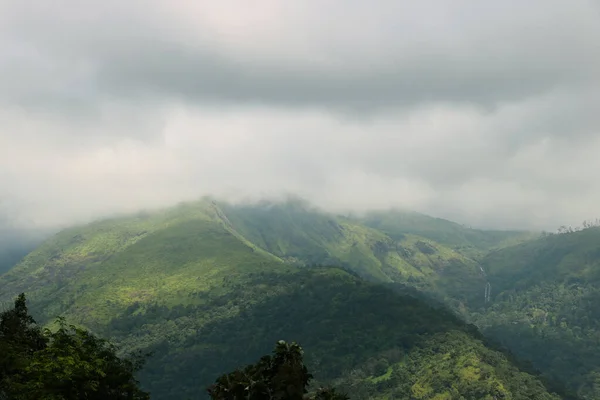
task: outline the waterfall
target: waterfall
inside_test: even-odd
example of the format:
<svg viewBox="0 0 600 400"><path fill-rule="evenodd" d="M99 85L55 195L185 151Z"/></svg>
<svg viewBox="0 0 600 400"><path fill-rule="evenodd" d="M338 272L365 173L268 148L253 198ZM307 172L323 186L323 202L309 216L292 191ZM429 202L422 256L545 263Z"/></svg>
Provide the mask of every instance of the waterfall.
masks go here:
<svg viewBox="0 0 600 400"><path fill-rule="evenodd" d="M491 284L488 282L486 282L484 294L484 302L486 303L490 301L491 297Z"/></svg>
<svg viewBox="0 0 600 400"><path fill-rule="evenodd" d="M490 302L491 298L491 284L487 280L487 276L482 266L480 265L479 267L482 274L486 281L484 291L484 303L486 303Z"/></svg>

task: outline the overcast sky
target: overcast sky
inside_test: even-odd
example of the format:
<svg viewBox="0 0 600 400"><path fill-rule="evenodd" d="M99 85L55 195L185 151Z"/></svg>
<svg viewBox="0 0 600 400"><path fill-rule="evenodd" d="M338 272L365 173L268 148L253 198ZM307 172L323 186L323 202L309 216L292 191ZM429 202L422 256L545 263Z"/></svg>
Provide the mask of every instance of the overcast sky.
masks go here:
<svg viewBox="0 0 600 400"><path fill-rule="evenodd" d="M0 0L0 206L5 218L43 225L74 223L111 213L165 205L207 194L239 199L295 193L333 211L404 207L478 226L506 228L555 228L562 224L579 224L583 219L600 217L600 2L596 0L430 0L412 1L390 0L188 0Z"/></svg>

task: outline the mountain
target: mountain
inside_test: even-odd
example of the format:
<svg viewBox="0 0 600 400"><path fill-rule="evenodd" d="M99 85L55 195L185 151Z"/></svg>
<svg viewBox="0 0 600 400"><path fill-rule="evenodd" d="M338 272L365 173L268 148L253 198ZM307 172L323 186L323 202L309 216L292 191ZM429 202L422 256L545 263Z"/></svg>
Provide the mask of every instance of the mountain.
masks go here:
<svg viewBox="0 0 600 400"><path fill-rule="evenodd" d="M382 231L363 224L355 218L339 216L322 212L299 200L291 200L284 203L264 202L258 205L243 206L219 205L233 229L259 247L289 263L299 265L323 264L328 265L339 265L356 272L362 277L377 282L394 282L407 283L439 299L452 303L458 308L461 303L482 303L486 281L476 261L460 252L429 238L406 232L402 234L389 235Z"/></svg>
<svg viewBox="0 0 600 400"><path fill-rule="evenodd" d="M600 228L595 227L575 232L548 235L539 239L493 252L483 259L482 263L494 294L487 309L473 314L473 320L489 335L502 343L520 356L529 360L550 379L561 379L568 383L571 389L578 391L583 398L600 399L600 275Z"/></svg>
<svg viewBox="0 0 600 400"><path fill-rule="evenodd" d="M31 302L30 312L40 321L48 323L58 315L112 339L126 350L148 350L154 352L140 378L156 399L204 398L204 387L225 372L248 363L270 350L272 343L280 339L300 342L307 352L307 363L319 378L351 392L353 399L376 398L455 399L459 393L468 398L559 399L558 395L550 394L536 373L484 339L474 326L465 323L452 313L411 295L415 290L395 283L394 289L383 285L406 278L406 284L431 290L439 287L450 293L453 285L443 283L449 260L456 259L460 270L471 271L477 267L471 259L428 239L410 235L398 241L378 231L344 218L331 216L294 204L247 207L225 206L207 199L161 211L110 219L62 231L26 256L18 265L0 277L0 300L9 305L17 293L25 292ZM327 262L345 261L343 268L309 266ZM271 217L267 219L264 208L271 208ZM403 254L401 249L411 250L413 254Z"/></svg>
<svg viewBox="0 0 600 400"><path fill-rule="evenodd" d="M86 226L67 229L57 234L28 255L16 266L1 277L0 284L11 289L13 293L25 291L33 304L32 311L42 307L46 314L54 316L63 313L81 319L81 323L90 325L106 323L109 318L138 301L157 297L169 304L187 303L190 292L218 291L223 279L266 268L286 268L281 261L256 247L230 230L220 218L212 202L204 201L154 213L141 213L137 215L100 221ZM0 295L0 301L6 301L9 293Z"/></svg>
<svg viewBox="0 0 600 400"><path fill-rule="evenodd" d="M440 218L436 218L416 212L395 210L387 211L372 211L360 216L354 216L354 219L366 226L376 229L395 239L401 239L407 234L418 235L430 239L472 258L479 258L491 250L502 248L536 238L540 235L536 232L520 231L507 231L474 229Z"/></svg>

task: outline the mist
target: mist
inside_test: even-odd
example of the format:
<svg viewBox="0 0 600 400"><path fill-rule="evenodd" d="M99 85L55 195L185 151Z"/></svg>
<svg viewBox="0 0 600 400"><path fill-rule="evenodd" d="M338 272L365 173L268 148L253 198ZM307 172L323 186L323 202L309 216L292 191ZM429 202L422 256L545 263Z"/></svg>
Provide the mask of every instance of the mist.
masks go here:
<svg viewBox="0 0 600 400"><path fill-rule="evenodd" d="M56 229L110 215L167 206L209 195L234 202L297 195L328 211L343 212L392 208L409 209L479 227L509 229L554 229L561 225L577 225L600 214L600 181L595 176L600 167L600 74L600 14L594 1L513 1L484 5L476 0L408 2L289 1L285 4L261 0L249 9L240 1L190 3L181 1L79 2L63 0L50 7L38 2L0 1L0 214L10 216L12 225L29 229Z"/></svg>

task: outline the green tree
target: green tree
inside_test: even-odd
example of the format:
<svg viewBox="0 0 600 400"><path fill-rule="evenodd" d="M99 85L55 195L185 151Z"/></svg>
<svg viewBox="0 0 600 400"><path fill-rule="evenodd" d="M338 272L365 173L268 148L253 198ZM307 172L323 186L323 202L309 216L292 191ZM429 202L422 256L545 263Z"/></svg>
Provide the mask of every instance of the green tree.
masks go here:
<svg viewBox="0 0 600 400"><path fill-rule="evenodd" d="M124 358L117 357L118 349L107 341L97 337L83 329L67 324L62 317L58 319L58 330L52 331L47 329L42 331L28 313L24 293L16 299L14 308L0 314L0 399L21 400L69 400L73 399L142 400L150 399L148 393L141 390L134 374L143 366L144 356L137 354Z"/></svg>
<svg viewBox="0 0 600 400"><path fill-rule="evenodd" d="M40 351L46 348L48 339L43 334L39 327L37 327L35 321L28 313L25 296L26 295L22 294L16 298L13 308L0 313L0 399L6 399L15 398L14 393L18 387L22 386L23 376L25 370L31 362L36 352Z"/></svg>
<svg viewBox="0 0 600 400"><path fill-rule="evenodd" d="M258 362L219 377L213 385L208 388L208 393L213 400L301 400L305 399L324 400L348 400L347 396L339 393L333 388L321 388L311 397L306 397L308 384L313 377L308 371L303 360L303 350L298 344L294 343L289 344L284 341L278 341L272 355L263 356Z"/></svg>

